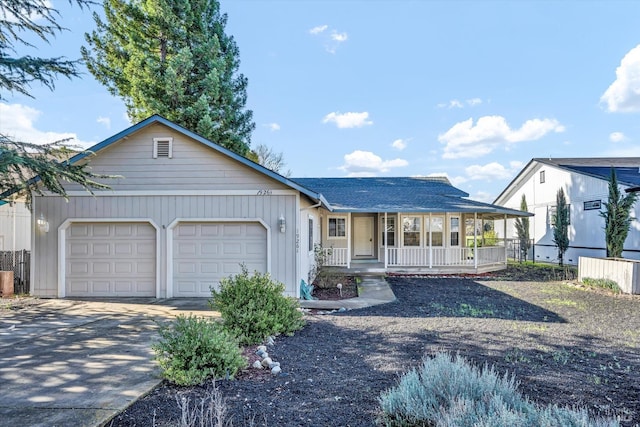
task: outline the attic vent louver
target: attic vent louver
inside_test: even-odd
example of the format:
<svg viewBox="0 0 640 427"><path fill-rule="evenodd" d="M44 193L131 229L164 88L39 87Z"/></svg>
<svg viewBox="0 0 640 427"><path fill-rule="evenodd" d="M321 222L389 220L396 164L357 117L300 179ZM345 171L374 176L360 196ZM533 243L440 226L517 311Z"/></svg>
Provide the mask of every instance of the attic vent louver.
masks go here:
<svg viewBox="0 0 640 427"><path fill-rule="evenodd" d="M172 138L154 138L153 154L153 158L172 158Z"/></svg>

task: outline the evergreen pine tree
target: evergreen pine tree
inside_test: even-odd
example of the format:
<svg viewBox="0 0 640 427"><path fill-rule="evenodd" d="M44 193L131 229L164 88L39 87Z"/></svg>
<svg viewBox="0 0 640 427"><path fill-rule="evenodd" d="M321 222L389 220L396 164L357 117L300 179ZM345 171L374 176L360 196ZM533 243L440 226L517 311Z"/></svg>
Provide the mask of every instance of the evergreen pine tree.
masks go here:
<svg viewBox="0 0 640 427"><path fill-rule="evenodd" d="M517 234L519 241L520 250L523 260L526 260L527 258L528 251L530 247L530 241L529 224L530 222L528 217L520 217L515 220L515 226ZM528 208L526 200L526 196L523 194L521 199L520 210L524 212L528 212Z"/></svg>
<svg viewBox="0 0 640 427"><path fill-rule="evenodd" d="M560 188L557 193L556 202L556 210L552 217L553 225L553 241L557 248L558 254L559 265L563 266L564 255L569 245L568 226L569 228L569 208L567 204L564 192L562 188Z"/></svg>
<svg viewBox="0 0 640 427"><path fill-rule="evenodd" d="M239 50L233 38L225 33L227 14L221 14L218 0L104 0L105 22L97 13L93 15L98 29L85 36L89 47L82 47L82 55L90 72L113 94L123 99L130 119L135 122L142 120L153 114L158 114L192 131L241 155L248 154L254 124L252 111L245 109L246 99L247 79L239 72Z"/></svg>
<svg viewBox="0 0 640 427"><path fill-rule="evenodd" d="M65 29L56 22L58 11L46 0L1 0L0 5L0 100L7 100L10 93L17 93L31 97L30 86L34 83L40 83L53 91L57 77L78 77L77 62L61 57L46 58L31 56L18 56L19 48L33 48L28 36L35 36L46 42ZM0 199L6 198L17 189L26 196L27 205L30 206L32 192L41 193L43 187L56 194L66 195L62 182L75 182L90 191L95 188L109 188L94 179L106 177L91 173L86 163L82 165L71 165L66 161L73 153L73 147L67 146L68 140L54 141L20 141L11 135L0 133ZM79 7L85 7L91 4L91 0L74 0ZM39 181L33 179L37 174Z"/></svg>
<svg viewBox="0 0 640 427"><path fill-rule="evenodd" d="M611 167L611 172L608 187L608 202L603 203L606 209L599 214L605 219L605 231L606 253L607 257L621 258L624 246L631 224L632 219L630 215L632 209L638 197L638 193L628 193L626 196L622 194L618 185L615 169Z"/></svg>

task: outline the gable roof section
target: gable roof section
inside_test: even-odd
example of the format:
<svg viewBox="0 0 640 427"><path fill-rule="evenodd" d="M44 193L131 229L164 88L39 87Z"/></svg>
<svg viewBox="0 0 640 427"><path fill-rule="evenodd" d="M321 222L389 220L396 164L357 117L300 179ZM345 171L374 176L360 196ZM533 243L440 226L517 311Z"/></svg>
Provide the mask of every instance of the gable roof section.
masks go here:
<svg viewBox="0 0 640 427"><path fill-rule="evenodd" d="M616 171L616 176L620 185L635 187L640 186L640 158L636 157L625 157L621 158L533 158L504 189L494 201L496 204L511 190L519 187L521 181L526 175L530 171L535 167L536 163L551 166L608 181L610 177L610 173L612 166Z"/></svg>
<svg viewBox="0 0 640 427"><path fill-rule="evenodd" d="M154 123L160 123L216 151L237 161L242 164L287 186L296 190L314 200L328 206L328 204L322 195L310 190L289 179L258 164L236 153L210 141L203 137L159 115L154 115L110 137L82 152L70 158L69 161L72 164L85 160L92 156L140 130ZM5 198L14 193L16 190L10 190L0 195L0 199ZM36 177L31 180L39 181L40 177Z"/></svg>
<svg viewBox="0 0 640 427"><path fill-rule="evenodd" d="M499 218L504 215L513 216L524 216L523 212L467 199L468 193L452 186L445 177L377 177L375 178L291 178L306 187L323 194L331 206L334 212L376 212L439 213L452 212L492 214Z"/></svg>

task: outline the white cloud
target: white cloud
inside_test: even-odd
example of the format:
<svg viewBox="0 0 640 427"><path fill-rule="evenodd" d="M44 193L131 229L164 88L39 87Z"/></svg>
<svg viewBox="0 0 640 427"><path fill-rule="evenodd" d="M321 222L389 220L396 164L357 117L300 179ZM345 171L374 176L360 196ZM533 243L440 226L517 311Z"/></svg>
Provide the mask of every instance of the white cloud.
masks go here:
<svg viewBox="0 0 640 427"><path fill-rule="evenodd" d="M491 203L495 200L495 196L490 194L490 193L482 191L478 191L470 198L473 200L486 203Z"/></svg>
<svg viewBox="0 0 640 427"><path fill-rule="evenodd" d="M604 156L609 157L640 157L640 145L633 145L635 146L630 146L623 148L618 148L611 150L607 150L604 154Z"/></svg>
<svg viewBox="0 0 640 427"><path fill-rule="evenodd" d="M621 132L612 132L609 136L609 140L614 143L621 142L626 140L626 136Z"/></svg>
<svg viewBox="0 0 640 427"><path fill-rule="evenodd" d="M328 25L322 25L311 28L309 31L310 34L316 35L321 33L325 31L328 27Z"/></svg>
<svg viewBox="0 0 640 427"><path fill-rule="evenodd" d="M505 118L501 116L485 116L479 118L474 126L472 118L454 125L446 133L438 135L438 140L445 145L443 158L477 157L488 154L501 145L506 147L510 144L539 139L551 132L564 132L564 127L556 119L536 119L528 120L518 129L511 129L507 123Z"/></svg>
<svg viewBox="0 0 640 427"><path fill-rule="evenodd" d="M99 116L96 121L99 123L103 124L107 129L110 129L111 125L111 119L107 117L105 117Z"/></svg>
<svg viewBox="0 0 640 427"><path fill-rule="evenodd" d="M498 179L504 179L508 178L512 176L512 172L508 170L503 166L496 162L492 162L485 165L472 165L465 168L465 173L473 180L483 180L492 181Z"/></svg>
<svg viewBox="0 0 640 427"><path fill-rule="evenodd" d="M439 108L446 108L450 109L457 108L461 109L465 107L465 105L472 107L482 104L482 99L478 98L473 98L462 101L457 99L453 99L446 103L441 103L436 106Z"/></svg>
<svg viewBox="0 0 640 427"><path fill-rule="evenodd" d="M348 37L347 33L346 32L340 33L333 31L331 34L331 39L334 41L341 43L347 41Z"/></svg>
<svg viewBox="0 0 640 427"><path fill-rule="evenodd" d="M347 172L349 176L374 176L379 173L388 172L390 169L395 168L408 166L408 162L403 159L384 160L380 157L371 152L365 151L357 150L344 156L344 163L339 169Z"/></svg>
<svg viewBox="0 0 640 427"><path fill-rule="evenodd" d="M275 123L269 123L264 125L267 127L272 131L279 131L281 128L279 124L274 122Z"/></svg>
<svg viewBox="0 0 640 427"><path fill-rule="evenodd" d="M407 146L408 140L398 139L397 139L392 142L391 146L396 149L401 151L405 149Z"/></svg>
<svg viewBox="0 0 640 427"><path fill-rule="evenodd" d="M44 144L66 139L70 139L67 144L87 148L95 144L95 142L82 141L78 139L76 134L71 132L63 133L39 130L35 126L38 119L42 113L33 108L19 104L10 104L0 103L0 117L3 117L0 121L0 133L11 137L21 141L39 144Z"/></svg>
<svg viewBox="0 0 640 427"><path fill-rule="evenodd" d="M337 49L340 45L348 40L348 34L345 32L339 32L333 28L328 33L329 25L321 25L311 28L309 31L310 34L314 36L319 37L322 42L324 46L326 51L332 54L336 53Z"/></svg>
<svg viewBox="0 0 640 427"><path fill-rule="evenodd" d="M621 61L620 65L616 70L616 79L607 89L600 99L601 103L606 104L606 110L610 112L640 112L640 44L629 51Z"/></svg>
<svg viewBox="0 0 640 427"><path fill-rule="evenodd" d="M323 117L323 123L330 123L332 122L336 124L338 128L352 128L361 127L373 124L373 121L367 119L369 118L369 112L349 112L342 114L338 112L332 112Z"/></svg>

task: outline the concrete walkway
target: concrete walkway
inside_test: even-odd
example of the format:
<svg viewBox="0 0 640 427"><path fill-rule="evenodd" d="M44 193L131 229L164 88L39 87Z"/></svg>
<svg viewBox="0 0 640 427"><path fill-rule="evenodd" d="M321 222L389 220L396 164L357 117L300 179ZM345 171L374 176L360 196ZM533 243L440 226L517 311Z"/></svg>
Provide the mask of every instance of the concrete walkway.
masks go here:
<svg viewBox="0 0 640 427"><path fill-rule="evenodd" d="M151 298L104 300L36 299L13 308L5 299L0 307L0 426L101 426L162 381L157 366L153 360L151 345L157 337L157 321L169 320L179 314L217 315L207 307L207 298L158 300Z"/></svg>
<svg viewBox="0 0 640 427"><path fill-rule="evenodd" d="M343 308L348 310L353 309L357 309L393 302L396 298L384 277L385 276L374 274L358 276L363 280L358 286L358 297L341 300L300 300L300 307L307 309L336 310Z"/></svg>

